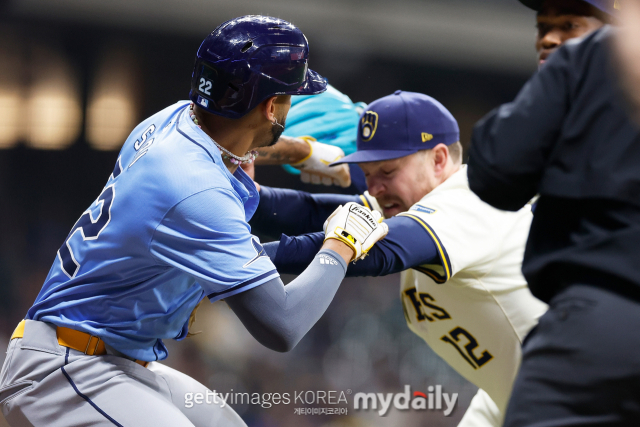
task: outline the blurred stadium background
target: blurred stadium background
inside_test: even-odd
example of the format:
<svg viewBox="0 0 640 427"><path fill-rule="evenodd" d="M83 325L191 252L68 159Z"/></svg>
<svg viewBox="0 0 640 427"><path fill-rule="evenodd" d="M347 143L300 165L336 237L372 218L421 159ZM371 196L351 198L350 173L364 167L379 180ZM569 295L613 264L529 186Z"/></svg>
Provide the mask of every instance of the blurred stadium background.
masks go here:
<svg viewBox="0 0 640 427"><path fill-rule="evenodd" d="M6 345L11 333L35 298L60 245L75 221L101 190L112 169L120 146L136 123L164 107L187 97L194 55L202 39L222 21L245 14L267 14L289 20L303 29L311 44L310 65L355 101L370 102L397 89L424 92L440 100L460 122L463 145L467 146L473 123L498 104L509 101L536 67L533 46L534 14L515 0L324 0L320 3L300 0L192 0L187 2L175 0L0 0L0 345ZM406 328L398 295L399 275L375 279L346 279L328 313L292 353L272 353L253 340L223 302L201 307L196 327L202 334L180 343L171 343L168 363L220 392L241 391L264 393L324 390L402 393L405 383L425 392L428 385L442 384L445 392L460 394L458 406L449 418L440 411L392 411L384 418L372 412L354 411L349 397L349 415L299 416L292 410L301 404L280 405L267 409L254 406L234 406L250 426L455 426L476 390L438 358L429 348ZM257 170L257 180L262 184L299 188L314 192L331 190L326 187L306 186L277 167L264 167Z"/></svg>

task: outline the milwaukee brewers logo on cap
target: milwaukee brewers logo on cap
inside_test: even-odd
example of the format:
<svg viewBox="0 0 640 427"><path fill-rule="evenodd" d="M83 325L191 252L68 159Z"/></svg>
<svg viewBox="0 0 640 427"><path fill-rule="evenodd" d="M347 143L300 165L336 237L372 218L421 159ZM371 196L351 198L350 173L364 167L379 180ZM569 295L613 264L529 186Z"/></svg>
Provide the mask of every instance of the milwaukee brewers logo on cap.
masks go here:
<svg viewBox="0 0 640 427"><path fill-rule="evenodd" d="M421 150L431 149L440 144L450 145L460 140L459 133L459 128L455 119L447 109L436 100L427 95L413 92L404 92L399 90L390 95L373 101L361 115L361 119L358 123L357 142L357 151L333 162L330 166L346 163L358 163L375 162L405 157Z"/></svg>
<svg viewBox="0 0 640 427"><path fill-rule="evenodd" d="M363 142L370 141L373 137L376 131L378 122L378 113L371 111L367 111L363 116L361 120L360 127L360 135Z"/></svg>

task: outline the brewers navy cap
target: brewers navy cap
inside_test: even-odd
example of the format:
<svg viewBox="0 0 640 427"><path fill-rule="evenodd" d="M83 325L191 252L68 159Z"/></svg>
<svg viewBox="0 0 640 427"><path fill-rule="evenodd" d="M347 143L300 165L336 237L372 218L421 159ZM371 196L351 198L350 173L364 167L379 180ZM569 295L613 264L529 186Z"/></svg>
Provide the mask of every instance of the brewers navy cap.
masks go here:
<svg viewBox="0 0 640 427"><path fill-rule="evenodd" d="M421 150L430 149L441 143L448 145L459 141L459 128L455 119L449 111L435 99L423 94L398 90L393 94L379 99L371 103L362 114L358 125L357 146L357 151L331 164L331 166L346 163L362 163L394 159L406 156Z"/></svg>
<svg viewBox="0 0 640 427"><path fill-rule="evenodd" d="M619 0L582 0L585 2L590 4L600 10L610 15L615 16L620 8L619 4ZM539 12L545 0L520 0L521 3L530 8Z"/></svg>

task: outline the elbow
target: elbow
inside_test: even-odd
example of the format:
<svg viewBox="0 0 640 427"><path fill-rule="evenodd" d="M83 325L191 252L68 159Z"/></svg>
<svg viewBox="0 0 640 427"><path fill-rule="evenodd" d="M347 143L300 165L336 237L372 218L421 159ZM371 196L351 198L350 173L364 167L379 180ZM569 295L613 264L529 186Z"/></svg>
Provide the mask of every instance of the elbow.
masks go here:
<svg viewBox="0 0 640 427"><path fill-rule="evenodd" d="M286 341L277 344L270 349L280 353L286 353L290 351L295 347L297 343L287 342Z"/></svg>
<svg viewBox="0 0 640 427"><path fill-rule="evenodd" d="M292 330L289 325L281 323L277 325L270 325L264 328L258 333L252 333L253 336L263 345L271 350L281 353L285 353L290 351L295 347L302 337L297 335L295 330Z"/></svg>
<svg viewBox="0 0 640 427"><path fill-rule="evenodd" d="M475 160L470 157L468 167L468 173L469 186L472 192L476 194L481 200L497 209L508 211L517 211L523 207L537 192L537 187L538 177L534 174L499 172L499 168L495 165L480 163L477 158Z"/></svg>
<svg viewBox="0 0 640 427"><path fill-rule="evenodd" d="M480 179L476 176L472 176L470 172L469 179L469 184L471 191L477 195L481 200L497 209L508 211L516 211L520 209L527 203L529 199L523 198L523 194L529 193L522 188L511 183L507 184L493 180L486 179Z"/></svg>
<svg viewBox="0 0 640 427"><path fill-rule="evenodd" d="M499 188L495 187L483 188L471 188L474 193L484 202L497 209L505 211L519 211L535 194L535 192L528 191L522 188L508 188L510 189Z"/></svg>
<svg viewBox="0 0 640 427"><path fill-rule="evenodd" d="M526 204L528 200L523 201L518 198L514 197L510 194L502 195L498 193L479 193L481 194L476 193L480 199L484 202L497 209L505 211L512 211L514 212L519 210Z"/></svg>
<svg viewBox="0 0 640 427"><path fill-rule="evenodd" d="M261 343L268 348L274 351L281 353L286 353L294 349L299 341L283 335L273 336L266 342Z"/></svg>

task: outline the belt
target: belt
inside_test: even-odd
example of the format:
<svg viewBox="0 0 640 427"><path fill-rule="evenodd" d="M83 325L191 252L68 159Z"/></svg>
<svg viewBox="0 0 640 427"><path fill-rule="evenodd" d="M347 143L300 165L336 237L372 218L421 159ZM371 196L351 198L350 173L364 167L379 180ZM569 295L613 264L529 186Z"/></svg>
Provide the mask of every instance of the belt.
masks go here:
<svg viewBox="0 0 640 427"><path fill-rule="evenodd" d="M65 327L57 326L56 332L59 345L79 351L87 355L106 355L107 351L104 342L99 337L90 335L90 334ZM18 338L23 338L26 320L22 320L18 325L11 336L11 340ZM134 359L134 362L146 368L150 362Z"/></svg>

